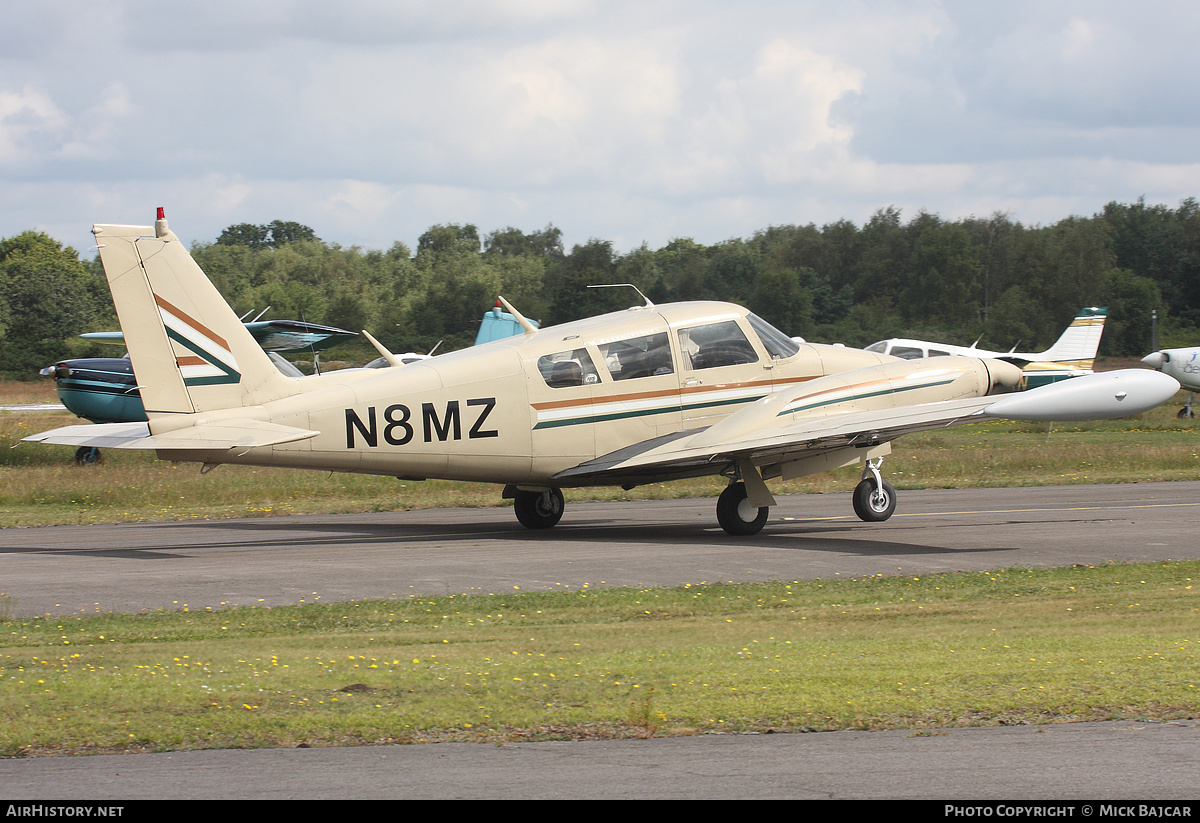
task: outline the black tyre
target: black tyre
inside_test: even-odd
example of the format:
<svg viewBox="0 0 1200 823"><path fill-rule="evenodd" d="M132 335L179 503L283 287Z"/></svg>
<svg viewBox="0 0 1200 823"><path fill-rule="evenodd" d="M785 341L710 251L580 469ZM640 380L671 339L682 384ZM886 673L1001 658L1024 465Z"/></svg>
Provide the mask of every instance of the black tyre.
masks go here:
<svg viewBox="0 0 1200 823"><path fill-rule="evenodd" d="M748 536L756 534L765 526L769 513L769 507L755 507L747 500L747 492L743 482L735 482L726 487L719 497L717 504L717 516L719 524L728 534L736 536Z"/></svg>
<svg viewBox="0 0 1200 823"><path fill-rule="evenodd" d="M876 490L874 480L864 479L856 487L853 494L853 507L856 515L862 520L868 522L879 522L884 521L891 517L896 507L896 492L893 486L886 481L882 481L880 488Z"/></svg>
<svg viewBox="0 0 1200 823"><path fill-rule="evenodd" d="M557 487L543 492L525 491L517 490L514 499L514 509L520 523L529 529L548 529L556 525L562 517L564 509L564 498L562 493Z"/></svg>
<svg viewBox="0 0 1200 823"><path fill-rule="evenodd" d="M88 465L101 463L103 459L100 450L94 447L79 447L75 453L75 462L80 465Z"/></svg>

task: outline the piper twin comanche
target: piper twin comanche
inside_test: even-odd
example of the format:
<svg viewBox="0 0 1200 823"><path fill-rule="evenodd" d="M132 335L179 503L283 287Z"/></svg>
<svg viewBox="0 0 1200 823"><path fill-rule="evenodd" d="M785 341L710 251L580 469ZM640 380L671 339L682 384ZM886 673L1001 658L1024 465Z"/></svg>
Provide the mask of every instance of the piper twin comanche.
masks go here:
<svg viewBox="0 0 1200 823"><path fill-rule="evenodd" d="M864 462L863 476L853 495L855 513L865 520L885 520L895 509L895 491L878 470L892 440L906 433L993 418L1036 420L1105 419L1135 414L1161 404L1179 389L1174 378L1146 369L1099 373L1019 393L1009 393L1021 380L1020 368L1000 361L961 357L909 361L845 347L799 344L742 307L717 301L653 305L538 329L503 300L525 333L393 369L346 371L289 379L274 367L159 214L154 226L96 225L93 230L149 418L147 423L76 425L34 435L27 440L70 445L154 450L161 459L200 462L205 468L230 463L380 474L409 479L439 478L502 484L521 524L536 529L557 525L563 513L563 488L602 485L632 486L716 474L730 479L717 502L717 521L731 535L760 532L775 501L766 483Z"/></svg>

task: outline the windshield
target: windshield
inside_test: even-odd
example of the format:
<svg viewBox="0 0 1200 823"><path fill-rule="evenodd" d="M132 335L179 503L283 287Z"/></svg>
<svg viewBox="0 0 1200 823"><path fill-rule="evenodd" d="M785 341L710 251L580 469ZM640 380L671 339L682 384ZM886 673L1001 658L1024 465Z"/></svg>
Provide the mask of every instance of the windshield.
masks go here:
<svg viewBox="0 0 1200 823"><path fill-rule="evenodd" d="M774 359L784 359L793 356L799 352L799 345L789 337L766 321L753 314L749 314L748 319L752 327L759 337L770 356Z"/></svg>

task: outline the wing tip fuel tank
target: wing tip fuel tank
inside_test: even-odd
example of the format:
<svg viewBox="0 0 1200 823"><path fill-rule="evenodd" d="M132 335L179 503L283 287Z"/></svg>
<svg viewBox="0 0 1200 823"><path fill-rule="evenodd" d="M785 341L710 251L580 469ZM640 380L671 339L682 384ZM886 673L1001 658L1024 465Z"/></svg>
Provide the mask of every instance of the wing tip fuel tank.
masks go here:
<svg viewBox="0 0 1200 823"><path fill-rule="evenodd" d="M1034 421L1063 421L1115 419L1145 412L1169 400L1181 388L1177 380L1160 372L1141 369L1125 369L1082 376L1018 393L1003 396L984 410L985 415L1001 418Z"/></svg>

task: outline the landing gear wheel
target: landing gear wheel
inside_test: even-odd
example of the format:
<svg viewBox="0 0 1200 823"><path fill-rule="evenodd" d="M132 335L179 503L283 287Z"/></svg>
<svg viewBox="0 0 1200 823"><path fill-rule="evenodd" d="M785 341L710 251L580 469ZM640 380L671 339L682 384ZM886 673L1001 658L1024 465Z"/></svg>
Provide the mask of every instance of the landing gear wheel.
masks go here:
<svg viewBox="0 0 1200 823"><path fill-rule="evenodd" d="M557 487L543 492L516 490L514 500L514 509L520 523L529 529L548 529L556 525L562 517L564 509L564 498L562 492Z"/></svg>
<svg viewBox="0 0 1200 823"><path fill-rule="evenodd" d="M896 492L893 486L887 481L880 481L878 488L874 479L864 479L856 487L853 494L853 507L856 515L862 520L868 522L882 522L891 517L896 507Z"/></svg>
<svg viewBox="0 0 1200 823"><path fill-rule="evenodd" d="M101 463L103 459L100 450L94 447L79 447L75 453L75 462L80 465L89 465Z"/></svg>
<svg viewBox="0 0 1200 823"><path fill-rule="evenodd" d="M727 486L720 495L717 504L717 516L719 524L728 534L736 536L748 536L756 534L765 526L769 513L769 507L755 507L748 501L745 483L735 482Z"/></svg>

